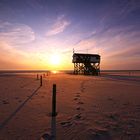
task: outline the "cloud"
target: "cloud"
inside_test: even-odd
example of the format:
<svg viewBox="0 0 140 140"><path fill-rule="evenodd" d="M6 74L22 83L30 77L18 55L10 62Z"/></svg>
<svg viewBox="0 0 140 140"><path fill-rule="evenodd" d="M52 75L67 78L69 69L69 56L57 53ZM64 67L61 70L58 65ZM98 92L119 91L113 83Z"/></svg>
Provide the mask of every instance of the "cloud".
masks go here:
<svg viewBox="0 0 140 140"><path fill-rule="evenodd" d="M15 23L3 22L1 20L0 25L0 41L4 41L9 44L12 45L18 45L28 43L34 40L35 39L35 35L33 31L28 25L16 23L14 24Z"/></svg>
<svg viewBox="0 0 140 140"><path fill-rule="evenodd" d="M54 24L53 24L51 28L46 34L47 36L51 36L56 35L63 32L70 24L70 22L65 19L64 20L64 16L59 16L61 17L58 17Z"/></svg>
<svg viewBox="0 0 140 140"><path fill-rule="evenodd" d="M87 51L89 51L93 50L93 47L94 49L96 45L96 41L93 39L84 39L86 40L82 40L78 43L73 46L73 47L75 50L75 52L80 52L87 53Z"/></svg>
<svg viewBox="0 0 140 140"><path fill-rule="evenodd" d="M14 48L8 44L4 42L0 41L0 59L4 59L12 61L15 59L16 61L18 55L18 61L21 57L22 58L28 57L28 54L27 53L22 51L15 48Z"/></svg>
<svg viewBox="0 0 140 140"><path fill-rule="evenodd" d="M108 61L108 64L112 59L117 62L119 60L127 58L133 58L137 57L138 59L140 58L138 55L140 52L140 43L139 36L140 34L136 28L135 30L135 26L130 25L132 26L120 27L110 27L105 33L104 31L102 32L103 29L98 31L98 29L95 34L92 35L92 31L90 37L90 33L88 38L84 38L75 44L74 44L73 48L75 48L76 52L90 53L98 53L103 57L101 58Z"/></svg>
<svg viewBox="0 0 140 140"><path fill-rule="evenodd" d="M31 57L28 52L21 50L25 48L22 48L29 43L31 43L34 39L35 41L35 34L32 29L28 26L24 24L6 22L0 21L0 65L1 63L0 70L1 68L6 69L11 69L22 68L23 70L24 66L26 66L30 67L29 63L31 59L29 58Z"/></svg>
<svg viewBox="0 0 140 140"><path fill-rule="evenodd" d="M107 27L109 23L109 26L113 21L114 23L114 24L119 22L119 24L121 20L122 22L122 19L130 18L131 19L130 15L131 17L132 15L130 14L134 11L139 10L140 1L138 0L119 0L115 1L115 0L111 2L109 3L111 4L108 4L102 8L103 12L102 10L102 17L100 21L101 24L105 25L105 22ZM128 22L127 24L129 24Z"/></svg>
<svg viewBox="0 0 140 140"><path fill-rule="evenodd" d="M0 69L16 69L18 67L19 69L24 62L24 59L22 58L25 58L29 55L19 50L15 49L11 46L9 45L5 42L0 41Z"/></svg>
<svg viewBox="0 0 140 140"><path fill-rule="evenodd" d="M42 62L43 58L42 59L42 54L40 51L39 53L33 52L29 52L31 53L21 50L19 49L21 48L15 48L11 46L4 42L0 41L0 69L27 69L25 70L29 69L33 69L42 68L43 70L43 67L46 62Z"/></svg>

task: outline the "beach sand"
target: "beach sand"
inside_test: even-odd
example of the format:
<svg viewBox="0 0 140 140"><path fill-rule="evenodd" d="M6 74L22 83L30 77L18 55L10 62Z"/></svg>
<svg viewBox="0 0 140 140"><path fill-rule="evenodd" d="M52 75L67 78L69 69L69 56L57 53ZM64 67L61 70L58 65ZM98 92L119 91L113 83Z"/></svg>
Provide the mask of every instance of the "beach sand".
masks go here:
<svg viewBox="0 0 140 140"><path fill-rule="evenodd" d="M74 75L58 73L43 77L43 85L44 86L40 87L40 81L36 79L36 74L28 75L8 75L0 76L0 140L56 140L54 139L61 140L140 140L140 79L139 75L134 77L129 75L119 78L111 76L90 76ZM52 104L52 85L56 83L57 89L57 116L52 118L51 116Z"/></svg>

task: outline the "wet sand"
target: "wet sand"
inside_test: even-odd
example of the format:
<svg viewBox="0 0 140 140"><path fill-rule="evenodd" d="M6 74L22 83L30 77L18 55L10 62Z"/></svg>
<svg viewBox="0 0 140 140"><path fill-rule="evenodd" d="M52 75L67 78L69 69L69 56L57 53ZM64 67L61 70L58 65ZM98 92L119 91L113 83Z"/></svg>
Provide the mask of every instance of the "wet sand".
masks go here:
<svg viewBox="0 0 140 140"><path fill-rule="evenodd" d="M134 77L130 76L122 76L109 77L105 75L102 75L98 77L92 76L73 75L63 74L52 74L48 76L43 77L43 85L44 86L40 87L40 81L36 79L36 74L28 75L22 75L18 75L6 76L0 76L0 140L42 140L46 139L69 140L136 140L140 140L140 79L139 75ZM57 86L57 111L58 115L52 118L51 115L52 94L52 85L55 83Z"/></svg>

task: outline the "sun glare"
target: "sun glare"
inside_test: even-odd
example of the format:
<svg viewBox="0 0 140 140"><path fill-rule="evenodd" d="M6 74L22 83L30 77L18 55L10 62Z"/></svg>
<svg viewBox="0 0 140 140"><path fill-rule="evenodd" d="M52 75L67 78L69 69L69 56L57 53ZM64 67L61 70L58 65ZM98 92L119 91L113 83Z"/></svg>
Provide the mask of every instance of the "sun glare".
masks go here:
<svg viewBox="0 0 140 140"><path fill-rule="evenodd" d="M60 65L60 60L61 62L60 55L56 54L53 54L50 58L50 61L51 65Z"/></svg>
<svg viewBox="0 0 140 140"><path fill-rule="evenodd" d="M57 74L59 72L57 71L50 71L54 74Z"/></svg>

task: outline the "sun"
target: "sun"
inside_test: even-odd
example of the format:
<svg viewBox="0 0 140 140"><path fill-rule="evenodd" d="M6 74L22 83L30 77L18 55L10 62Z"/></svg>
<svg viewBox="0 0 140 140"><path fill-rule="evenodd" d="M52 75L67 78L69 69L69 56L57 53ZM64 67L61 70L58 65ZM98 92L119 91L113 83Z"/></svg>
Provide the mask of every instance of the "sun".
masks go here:
<svg viewBox="0 0 140 140"><path fill-rule="evenodd" d="M60 65L61 59L59 54L53 54L50 58L50 64L53 65Z"/></svg>

